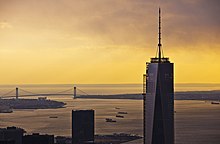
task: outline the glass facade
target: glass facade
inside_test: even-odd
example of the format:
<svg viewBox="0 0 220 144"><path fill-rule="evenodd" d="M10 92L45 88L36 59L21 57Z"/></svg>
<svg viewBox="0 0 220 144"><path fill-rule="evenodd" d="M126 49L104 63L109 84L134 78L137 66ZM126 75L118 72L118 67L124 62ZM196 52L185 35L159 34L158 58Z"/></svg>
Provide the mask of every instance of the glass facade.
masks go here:
<svg viewBox="0 0 220 144"><path fill-rule="evenodd" d="M168 59L165 60L167 61L158 62L154 60L155 61L151 61L151 63L147 63L146 80L146 95L144 99L144 118L145 116L144 123L144 144L173 144L174 142L174 91L173 68L173 63L170 63Z"/></svg>

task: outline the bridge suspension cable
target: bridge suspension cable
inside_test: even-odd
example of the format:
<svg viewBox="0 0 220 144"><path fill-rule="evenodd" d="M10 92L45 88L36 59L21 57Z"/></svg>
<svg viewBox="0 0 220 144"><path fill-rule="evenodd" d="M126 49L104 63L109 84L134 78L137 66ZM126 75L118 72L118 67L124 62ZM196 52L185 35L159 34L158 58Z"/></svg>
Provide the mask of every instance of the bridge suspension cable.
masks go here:
<svg viewBox="0 0 220 144"><path fill-rule="evenodd" d="M76 89L86 95L90 95L88 94L87 93L83 91L78 88Z"/></svg>
<svg viewBox="0 0 220 144"><path fill-rule="evenodd" d="M73 88L65 90L55 93L56 94L58 94L70 91L73 91Z"/></svg>
<svg viewBox="0 0 220 144"><path fill-rule="evenodd" d="M21 91L34 95L39 95L39 94L28 91L27 90L19 89Z"/></svg>
<svg viewBox="0 0 220 144"><path fill-rule="evenodd" d="M5 97L15 91L14 90L14 89L0 96L0 97L4 98L2 97Z"/></svg>

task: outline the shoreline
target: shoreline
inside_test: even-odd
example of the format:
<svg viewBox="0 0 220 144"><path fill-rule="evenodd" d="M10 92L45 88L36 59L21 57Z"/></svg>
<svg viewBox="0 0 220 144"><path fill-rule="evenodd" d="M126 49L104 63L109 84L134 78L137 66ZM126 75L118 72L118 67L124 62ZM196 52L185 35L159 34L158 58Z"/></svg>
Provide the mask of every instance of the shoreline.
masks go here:
<svg viewBox="0 0 220 144"><path fill-rule="evenodd" d="M174 99L177 100L220 100L220 90L214 90L210 91L193 91L175 92L174 95ZM141 100L143 99L143 95L141 94L113 94L109 95L81 95L76 97L76 98L89 99L130 99Z"/></svg>

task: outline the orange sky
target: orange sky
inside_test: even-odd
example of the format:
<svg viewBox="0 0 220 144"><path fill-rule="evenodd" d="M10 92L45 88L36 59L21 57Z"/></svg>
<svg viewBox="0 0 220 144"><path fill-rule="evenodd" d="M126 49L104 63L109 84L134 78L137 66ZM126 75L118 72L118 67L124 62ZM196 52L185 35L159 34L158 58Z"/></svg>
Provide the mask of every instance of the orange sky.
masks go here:
<svg viewBox="0 0 220 144"><path fill-rule="evenodd" d="M0 84L4 84L67 83L142 83L142 76L145 71L145 62L155 56L157 45L158 5L162 6L163 36L162 42L165 56L169 56L171 61L175 63L175 83L220 83L220 56L220 46L219 35L220 33L219 0L135 0L45 0L41 1L37 0L0 0L0 64L1 68L0 75Z"/></svg>

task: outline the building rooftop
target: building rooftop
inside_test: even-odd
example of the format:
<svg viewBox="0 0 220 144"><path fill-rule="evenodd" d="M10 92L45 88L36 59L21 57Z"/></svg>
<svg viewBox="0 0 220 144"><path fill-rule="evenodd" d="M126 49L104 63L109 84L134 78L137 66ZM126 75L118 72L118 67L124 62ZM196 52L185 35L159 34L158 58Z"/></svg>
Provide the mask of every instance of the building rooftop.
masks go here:
<svg viewBox="0 0 220 144"><path fill-rule="evenodd" d="M159 61L159 58L151 58L151 63L170 63L169 58L165 57L167 58L161 58L161 61Z"/></svg>
<svg viewBox="0 0 220 144"><path fill-rule="evenodd" d="M77 110L72 110L72 111L77 112L81 111L79 112L83 111L81 112L86 111L95 111L92 109L83 110L79 110L75 109Z"/></svg>

